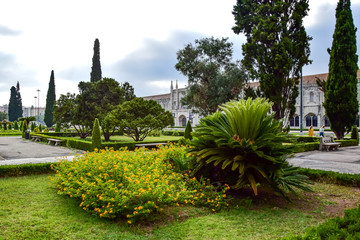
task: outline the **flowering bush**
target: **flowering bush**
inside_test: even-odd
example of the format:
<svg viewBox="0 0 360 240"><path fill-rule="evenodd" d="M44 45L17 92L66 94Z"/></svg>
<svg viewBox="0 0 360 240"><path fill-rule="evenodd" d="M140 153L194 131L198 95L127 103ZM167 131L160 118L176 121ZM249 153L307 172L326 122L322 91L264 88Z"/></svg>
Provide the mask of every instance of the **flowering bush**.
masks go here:
<svg viewBox="0 0 360 240"><path fill-rule="evenodd" d="M185 148L172 145L153 151L138 149L132 152L127 150L115 151L107 149L78 155L72 163L65 159L55 166L56 174L53 179L59 194L81 199L80 206L85 210L106 218L126 217L129 224L137 220L147 218L153 213L159 211L166 205L190 204L198 206L208 206L212 211L216 211L228 205L226 201L226 190L230 187L226 186L218 190L206 180L199 181L186 174L179 173L174 171L175 168L169 159L179 158L185 152Z"/></svg>

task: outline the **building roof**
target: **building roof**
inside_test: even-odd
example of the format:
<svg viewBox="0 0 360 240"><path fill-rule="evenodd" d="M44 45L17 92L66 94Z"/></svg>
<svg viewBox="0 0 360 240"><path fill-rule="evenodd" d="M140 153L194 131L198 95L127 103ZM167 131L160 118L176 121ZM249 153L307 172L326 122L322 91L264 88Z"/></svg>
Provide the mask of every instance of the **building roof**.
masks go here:
<svg viewBox="0 0 360 240"><path fill-rule="evenodd" d="M167 94L155 95L142 97L143 99L148 100L153 100L157 101L155 100L168 99L166 98L170 99L170 93Z"/></svg>

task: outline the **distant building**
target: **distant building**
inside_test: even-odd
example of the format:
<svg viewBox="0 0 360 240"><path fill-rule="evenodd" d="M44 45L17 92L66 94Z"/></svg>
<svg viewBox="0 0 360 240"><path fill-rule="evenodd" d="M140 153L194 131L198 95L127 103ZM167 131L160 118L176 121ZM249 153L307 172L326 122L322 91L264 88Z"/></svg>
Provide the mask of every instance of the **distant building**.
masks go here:
<svg viewBox="0 0 360 240"><path fill-rule="evenodd" d="M39 113L40 118L38 119L43 119L44 113L45 113L45 109L44 107L36 108L32 107L34 106L28 107L24 107L24 106L22 107L23 111L23 117L38 116ZM3 112L8 113L8 105L6 104L1 106L0 107L0 112Z"/></svg>
<svg viewBox="0 0 360 240"><path fill-rule="evenodd" d="M175 122L175 126L186 126L188 120L190 120L192 127L199 123L200 118L198 114L192 112L192 110L187 108L188 107L181 104L181 99L185 96L187 89L185 88L178 88L178 83L176 80L176 85L174 90L173 83L171 80L170 93L166 94L143 97L146 100L154 100L162 106L166 111L169 111L173 114Z"/></svg>

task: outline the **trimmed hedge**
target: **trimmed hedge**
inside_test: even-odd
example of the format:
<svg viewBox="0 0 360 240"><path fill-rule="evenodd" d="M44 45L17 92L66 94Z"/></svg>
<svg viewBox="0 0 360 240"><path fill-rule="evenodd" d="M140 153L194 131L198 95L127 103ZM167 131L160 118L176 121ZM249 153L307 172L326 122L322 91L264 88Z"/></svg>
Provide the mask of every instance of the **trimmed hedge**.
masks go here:
<svg viewBox="0 0 360 240"><path fill-rule="evenodd" d="M310 180L322 182L335 184L347 186L360 187L360 174L348 174L329 171L319 170L304 168L299 168L298 171L301 174L308 176Z"/></svg>
<svg viewBox="0 0 360 240"><path fill-rule="evenodd" d="M319 139L319 137L304 136L300 136L296 138L296 141L299 142L317 142L321 141Z"/></svg>
<svg viewBox="0 0 360 240"><path fill-rule="evenodd" d="M53 172L51 165L55 163L39 163L37 164L31 164L11 165L0 165L0 178L17 176L21 176L35 174L41 174Z"/></svg>
<svg viewBox="0 0 360 240"><path fill-rule="evenodd" d="M180 136L184 136L185 132L185 131L169 130L165 130L167 131L162 131L162 135L167 136L176 136L174 135Z"/></svg>

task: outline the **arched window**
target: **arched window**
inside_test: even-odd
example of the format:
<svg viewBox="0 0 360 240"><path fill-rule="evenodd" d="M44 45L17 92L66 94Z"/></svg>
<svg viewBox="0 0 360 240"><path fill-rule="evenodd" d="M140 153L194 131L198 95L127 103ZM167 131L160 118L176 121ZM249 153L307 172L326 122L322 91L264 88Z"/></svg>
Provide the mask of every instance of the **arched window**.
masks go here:
<svg viewBox="0 0 360 240"><path fill-rule="evenodd" d="M295 118L294 117L290 119L290 127L294 127L295 125Z"/></svg>
<svg viewBox="0 0 360 240"><path fill-rule="evenodd" d="M179 118L179 124L182 126L186 126L187 122L187 120L185 116L183 115L182 114Z"/></svg>
<svg viewBox="0 0 360 240"><path fill-rule="evenodd" d="M299 116L295 116L295 126L299 126Z"/></svg>
<svg viewBox="0 0 360 240"><path fill-rule="evenodd" d="M306 126L309 127L311 126L316 127L318 126L317 116L315 115L308 115L306 118Z"/></svg>
<svg viewBox="0 0 360 240"><path fill-rule="evenodd" d="M314 93L312 92L310 92L310 102L314 102Z"/></svg>

